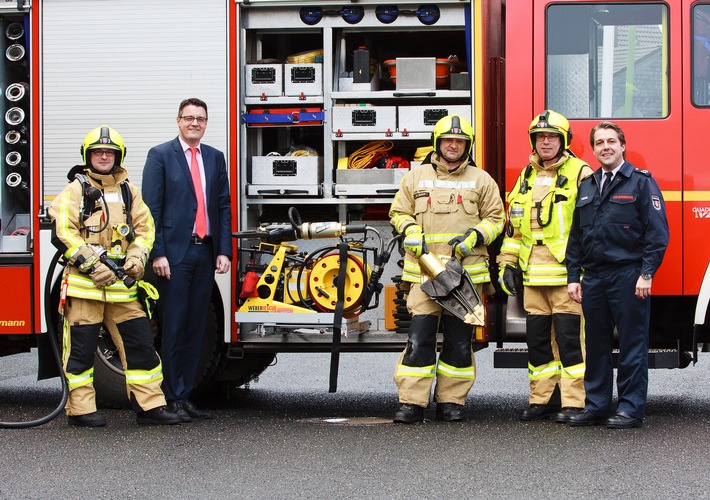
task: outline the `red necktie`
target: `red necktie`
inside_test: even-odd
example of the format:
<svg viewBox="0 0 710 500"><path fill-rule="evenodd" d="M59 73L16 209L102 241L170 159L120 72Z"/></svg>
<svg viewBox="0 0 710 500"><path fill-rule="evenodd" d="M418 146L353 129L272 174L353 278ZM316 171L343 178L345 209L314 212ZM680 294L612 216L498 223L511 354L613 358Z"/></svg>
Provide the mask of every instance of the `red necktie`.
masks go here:
<svg viewBox="0 0 710 500"><path fill-rule="evenodd" d="M204 195L203 192L199 166L197 155L198 148L189 148L191 155L191 164L190 168L197 199L197 211L195 223L195 232L200 238L204 238L207 232Z"/></svg>

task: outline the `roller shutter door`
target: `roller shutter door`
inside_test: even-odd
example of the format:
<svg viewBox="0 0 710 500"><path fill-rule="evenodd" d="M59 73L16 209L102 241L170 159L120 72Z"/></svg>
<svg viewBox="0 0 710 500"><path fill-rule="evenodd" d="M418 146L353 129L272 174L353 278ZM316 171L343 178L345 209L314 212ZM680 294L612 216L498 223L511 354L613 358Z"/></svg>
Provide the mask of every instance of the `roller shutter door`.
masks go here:
<svg viewBox="0 0 710 500"><path fill-rule="evenodd" d="M79 151L84 137L89 130L104 124L116 129L124 138L127 148L126 166L134 183L140 186L146 154L150 147L174 138L178 131L175 119L180 101L187 97L199 97L208 104L210 121L203 141L227 153L227 0L172 0L168 2L148 2L141 0L42 0L42 159L45 173L43 186L44 204L48 205L66 184L66 173L70 167L81 162Z"/></svg>

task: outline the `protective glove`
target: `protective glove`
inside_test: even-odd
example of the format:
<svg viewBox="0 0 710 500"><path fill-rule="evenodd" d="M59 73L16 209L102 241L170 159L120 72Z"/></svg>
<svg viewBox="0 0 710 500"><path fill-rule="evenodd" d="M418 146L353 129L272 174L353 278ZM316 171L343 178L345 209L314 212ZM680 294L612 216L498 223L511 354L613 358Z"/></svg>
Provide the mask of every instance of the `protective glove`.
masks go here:
<svg viewBox="0 0 710 500"><path fill-rule="evenodd" d="M102 263L98 263L96 266L94 271L89 274L94 284L97 288L101 288L112 285L117 281L117 277L115 275L106 265Z"/></svg>
<svg viewBox="0 0 710 500"><path fill-rule="evenodd" d="M132 257L127 257L123 268L126 274L131 277L138 281L142 279L144 275L144 266L140 259L136 257L130 256Z"/></svg>
<svg viewBox="0 0 710 500"><path fill-rule="evenodd" d="M417 225L410 225L405 231L406 236L403 242L404 249L411 251L417 258L421 255L423 250L423 233L422 228Z"/></svg>
<svg viewBox="0 0 710 500"><path fill-rule="evenodd" d="M476 230L471 227L464 235L453 238L447 244L451 246L463 257L470 255L475 247L480 246L483 242L483 236Z"/></svg>
<svg viewBox="0 0 710 500"><path fill-rule="evenodd" d="M510 265L502 265L499 270L499 275L498 282L505 293L510 296L516 296L515 280L514 278L515 268Z"/></svg>

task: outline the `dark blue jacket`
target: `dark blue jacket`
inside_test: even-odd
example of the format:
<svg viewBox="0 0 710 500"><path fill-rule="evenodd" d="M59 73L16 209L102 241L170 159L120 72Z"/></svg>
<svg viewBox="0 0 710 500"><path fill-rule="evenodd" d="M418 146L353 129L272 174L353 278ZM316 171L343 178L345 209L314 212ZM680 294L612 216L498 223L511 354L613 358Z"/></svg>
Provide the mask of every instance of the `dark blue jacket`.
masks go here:
<svg viewBox="0 0 710 500"><path fill-rule="evenodd" d="M641 274L655 274L662 261L670 236L664 202L659 186L648 171L635 168L631 163L625 161L614 177L611 185L601 197L599 188L603 171L601 167L580 183L566 254L566 264L568 272L568 283L579 283L582 272L591 276L602 275L628 265L639 265Z"/></svg>
<svg viewBox="0 0 710 500"><path fill-rule="evenodd" d="M187 251L192 234L197 208L197 201L190 171L180 142L177 137L170 141L152 148L148 153L143 173L142 192L144 200L150 209L155 222L156 236L150 259L166 256L170 265L175 265L182 261ZM222 152L205 144L200 144L206 179L206 208L210 223L215 261L218 254L232 257L231 208L229 186L225 158Z"/></svg>

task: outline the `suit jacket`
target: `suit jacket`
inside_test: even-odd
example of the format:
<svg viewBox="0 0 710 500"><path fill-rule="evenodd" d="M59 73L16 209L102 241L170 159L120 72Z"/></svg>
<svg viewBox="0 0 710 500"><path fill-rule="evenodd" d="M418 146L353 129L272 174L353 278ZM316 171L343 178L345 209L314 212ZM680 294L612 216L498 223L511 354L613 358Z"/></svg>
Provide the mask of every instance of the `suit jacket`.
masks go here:
<svg viewBox="0 0 710 500"><path fill-rule="evenodd" d="M144 168L142 186L143 199L150 209L154 219L156 231L155 242L150 256L151 260L165 255L171 265L181 262L187 251L193 231L194 223L197 210L197 201L194 187L188 164L180 142L177 137L171 141L154 147L149 150ZM231 212L229 185L224 154L218 150L202 143L200 147L205 172L206 194L206 208L209 219L215 260L218 254L232 257Z"/></svg>

